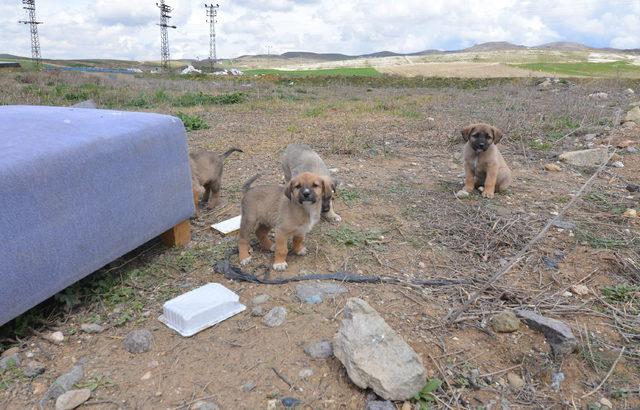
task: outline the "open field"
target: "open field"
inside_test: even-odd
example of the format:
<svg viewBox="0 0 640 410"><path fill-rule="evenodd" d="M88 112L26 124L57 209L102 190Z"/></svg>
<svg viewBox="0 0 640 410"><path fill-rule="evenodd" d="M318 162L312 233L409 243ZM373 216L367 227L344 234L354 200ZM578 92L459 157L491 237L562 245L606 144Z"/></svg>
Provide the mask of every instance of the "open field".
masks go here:
<svg viewBox="0 0 640 410"><path fill-rule="evenodd" d="M620 60L615 62L602 62L596 63L592 62L562 63L538 63L516 64L517 67L542 73L549 73L557 75L576 77L604 77L615 78L619 77L628 78L640 78L640 65L634 65Z"/></svg>
<svg viewBox="0 0 640 410"><path fill-rule="evenodd" d="M309 70L296 70L292 71L272 69L253 69L245 70L243 74L250 75L273 75L289 77L326 76L353 76L376 77L382 74L375 69L366 67L360 68L354 68L346 67L344 68Z"/></svg>
<svg viewBox="0 0 640 410"><path fill-rule="evenodd" d="M234 145L245 150L226 159L221 204L191 221L194 239L185 249L166 249L155 240L124 256L0 329L0 348L17 347L47 367L44 374L28 379L19 366L0 373L0 407L10 409L35 408L46 387L82 359L86 373L80 384L93 390L90 409L187 408L203 397L226 409L265 409L269 400L296 396L304 409L363 409L367 393L352 384L338 359L313 360L303 352L304 345L333 337L340 325L344 305L348 297L365 298L422 358L430 378L444 382L429 398L431 408L601 408L602 397L612 402L615 409L640 408L640 346L638 318L640 311L640 222L623 216L624 209L638 207L639 194L625 191L626 182L638 183L640 154L618 149L624 168L608 167L562 219L576 224L572 229L554 228L518 262L517 266L485 291L455 323L446 324L442 318L461 305L516 254L569 202L594 171L562 164L560 173L542 169L561 153L622 138L640 143L640 127L619 127L617 114L639 98L626 96L623 91L630 87L640 92L640 81L628 79L578 79L560 82L545 91L538 90L535 79L484 79L325 77L170 78L165 76L116 76L67 73L0 74L0 104L69 104L92 97L101 107L179 114L189 123L188 143L192 150L207 149L222 152ZM236 240L215 234L208 225L238 214L242 183L258 172L263 183L281 183L280 154L288 143L306 142L316 149L341 180L335 208L344 220L338 224L320 222L308 236L306 257L291 256L284 276L341 271L394 277L400 280L439 278L465 279L465 284L441 287L418 287L384 284L345 284L348 293L314 306L299 302L293 284L270 286L228 281L211 267L221 259L238 265ZM509 191L488 201L476 193L463 201L453 196L461 186L461 127L476 121L487 121L506 131L499 147L514 172L515 183ZM163 301L209 282L218 282L238 293L248 310L192 337L184 339L157 321ZM524 306L568 323L580 343L577 351L560 360L552 356L542 334L523 325L513 334L494 333L490 324L497 311ZM270 296L264 307L285 306L289 313L283 326L268 329L251 313L251 300L262 293ZM132 356L121 347L126 333L143 328L154 334L152 351ZM256 251L247 271L260 274L273 254ZM40 335L53 330L63 331L67 340L59 346L47 342ZM83 334L81 323L100 323L106 330L99 334ZM587 285L589 293L581 296L568 291L575 284ZM551 388L551 378L560 371L565 377L558 390ZM516 387L506 379L509 372L520 376L524 385ZM604 102L587 97L596 90L610 95ZM301 377L301 370L312 370L312 376Z"/></svg>

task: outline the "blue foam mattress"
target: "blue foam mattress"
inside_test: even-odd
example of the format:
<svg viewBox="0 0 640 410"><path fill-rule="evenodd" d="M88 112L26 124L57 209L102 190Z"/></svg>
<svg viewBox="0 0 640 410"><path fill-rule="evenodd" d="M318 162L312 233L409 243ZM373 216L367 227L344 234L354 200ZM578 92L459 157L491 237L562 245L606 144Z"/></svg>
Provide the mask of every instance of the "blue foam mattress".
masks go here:
<svg viewBox="0 0 640 410"><path fill-rule="evenodd" d="M194 209L185 130L180 119L165 115L76 108L27 106L0 106L0 326L72 284L193 215Z"/></svg>

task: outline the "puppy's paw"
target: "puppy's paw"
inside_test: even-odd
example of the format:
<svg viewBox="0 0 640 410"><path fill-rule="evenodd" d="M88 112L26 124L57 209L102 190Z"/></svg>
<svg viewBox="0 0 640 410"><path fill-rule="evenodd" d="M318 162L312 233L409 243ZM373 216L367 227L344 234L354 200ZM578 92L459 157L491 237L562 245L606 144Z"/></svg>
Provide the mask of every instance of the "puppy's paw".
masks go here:
<svg viewBox="0 0 640 410"><path fill-rule="evenodd" d="M307 249L306 247L302 247L300 250L296 251L296 255L303 256L307 254Z"/></svg>
<svg viewBox="0 0 640 410"><path fill-rule="evenodd" d="M281 263L274 263L273 265L273 269L277 271L282 271L286 270L288 266L287 262L283 262Z"/></svg>
<svg viewBox="0 0 640 410"><path fill-rule="evenodd" d="M336 214L332 215L334 216L329 217L329 220L336 223L342 221L342 219L340 215Z"/></svg>
<svg viewBox="0 0 640 410"><path fill-rule="evenodd" d="M461 190L460 190L455 194L456 198L461 199L469 197L470 193L463 189Z"/></svg>
<svg viewBox="0 0 640 410"><path fill-rule="evenodd" d="M489 192L485 190L485 191L482 192L482 196L489 199L494 198L494 194L493 192Z"/></svg>
<svg viewBox="0 0 640 410"><path fill-rule="evenodd" d="M240 265L243 266L245 266L249 264L252 258L251 257L251 256L248 257L240 261Z"/></svg>

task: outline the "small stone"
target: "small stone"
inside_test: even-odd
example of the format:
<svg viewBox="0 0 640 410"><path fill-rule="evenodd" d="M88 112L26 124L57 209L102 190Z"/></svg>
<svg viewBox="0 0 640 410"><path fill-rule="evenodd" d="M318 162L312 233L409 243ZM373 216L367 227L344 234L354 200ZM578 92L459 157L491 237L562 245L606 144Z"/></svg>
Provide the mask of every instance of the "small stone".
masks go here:
<svg viewBox="0 0 640 410"><path fill-rule="evenodd" d="M589 141L594 140L597 136L597 134L593 133L589 134L585 134L583 138L587 141Z"/></svg>
<svg viewBox="0 0 640 410"><path fill-rule="evenodd" d="M55 332L49 333L44 336L45 339L54 344L61 344L64 340L65 339L63 334L60 330Z"/></svg>
<svg viewBox="0 0 640 410"><path fill-rule="evenodd" d="M624 168L624 165L622 161L616 161L612 163L611 162L611 166L617 168Z"/></svg>
<svg viewBox="0 0 640 410"><path fill-rule="evenodd" d="M429 122L435 122L435 119L432 117L428 117L425 119Z"/></svg>
<svg viewBox="0 0 640 410"><path fill-rule="evenodd" d="M405 401L402 406L401 409L402 410L412 410L412 408L413 408L411 403L407 401Z"/></svg>
<svg viewBox="0 0 640 410"><path fill-rule="evenodd" d="M308 355L315 359L326 359L333 356L333 348L331 342L327 340L322 340L305 347L304 350Z"/></svg>
<svg viewBox="0 0 640 410"><path fill-rule="evenodd" d="M131 332L125 337L124 342L124 348L130 353L136 354L141 353L148 352L151 348L151 346L153 339L152 333L145 329L135 330Z"/></svg>
<svg viewBox="0 0 640 410"><path fill-rule="evenodd" d="M264 310L262 306L254 306L251 311L251 316L258 317L264 316Z"/></svg>
<svg viewBox="0 0 640 410"><path fill-rule="evenodd" d="M84 370L82 365L75 365L71 371L60 376L52 383L41 401L42 404L51 399L56 399L64 393L72 389L73 386L81 380L84 376Z"/></svg>
<svg viewBox="0 0 640 410"><path fill-rule="evenodd" d="M330 168L329 171L330 173L335 174L339 172L339 168Z"/></svg>
<svg viewBox="0 0 640 410"><path fill-rule="evenodd" d="M420 261L419 263L418 261L418 264L419 268L423 269L426 268L426 264L425 263Z"/></svg>
<svg viewBox="0 0 640 410"><path fill-rule="evenodd" d="M219 408L215 403L207 401L199 401L191 405L190 409L193 410L219 410Z"/></svg>
<svg viewBox="0 0 640 410"><path fill-rule="evenodd" d="M565 152L559 156L560 160L571 165L588 167L591 166L596 166L601 164L608 160L609 154L607 148L596 148L592 149Z"/></svg>
<svg viewBox="0 0 640 410"><path fill-rule="evenodd" d="M601 398L599 402L600 402L601 405L606 407L609 408L613 408L613 404L607 399L603 397L604 398Z"/></svg>
<svg viewBox="0 0 640 410"><path fill-rule="evenodd" d="M565 378L564 373L562 372L556 372L554 371L552 375L552 379L551 388L556 391L559 391L561 385Z"/></svg>
<svg viewBox="0 0 640 410"><path fill-rule="evenodd" d="M564 291L562 295L564 297L570 297L574 295L572 293L568 291Z"/></svg>
<svg viewBox="0 0 640 410"><path fill-rule="evenodd" d="M301 379L307 379L311 377L314 373L312 369L308 368L305 368L301 370L300 371L298 374Z"/></svg>
<svg viewBox="0 0 640 410"><path fill-rule="evenodd" d="M634 154L638 152L638 149L634 146L630 146L626 148L626 150L629 154L630 153Z"/></svg>
<svg viewBox="0 0 640 410"><path fill-rule="evenodd" d="M518 375L512 372L508 372L506 376L509 384L511 388L518 390L522 388L525 384L524 380Z"/></svg>
<svg viewBox="0 0 640 410"><path fill-rule="evenodd" d="M252 382L246 382L241 388L243 392L249 392L256 388L256 384Z"/></svg>
<svg viewBox="0 0 640 410"><path fill-rule="evenodd" d="M141 378L142 382L143 381L151 379L152 375L153 374L149 371L145 373Z"/></svg>
<svg viewBox="0 0 640 410"><path fill-rule="evenodd" d="M597 92L589 95L589 99L590 98L597 100L607 100L608 98L608 94L604 92Z"/></svg>
<svg viewBox="0 0 640 410"><path fill-rule="evenodd" d="M624 217L631 218L637 218L637 211L634 209L627 209L623 214Z"/></svg>
<svg viewBox="0 0 640 410"><path fill-rule="evenodd" d="M365 410L396 410L396 409L395 405L390 401L373 400L366 402Z"/></svg>
<svg viewBox="0 0 640 410"><path fill-rule="evenodd" d="M458 190L460 191L456 192L455 197L459 199L463 199L469 197L470 193L464 190Z"/></svg>
<svg viewBox="0 0 640 410"><path fill-rule="evenodd" d="M47 388L46 384L42 383L33 383L33 395L35 396L39 396L44 393L47 389Z"/></svg>
<svg viewBox="0 0 640 410"><path fill-rule="evenodd" d="M270 299L270 296L266 294L262 294L257 296L252 299L252 303L253 305L257 305L262 304L266 302Z"/></svg>
<svg viewBox="0 0 640 410"><path fill-rule="evenodd" d="M286 398L282 398L281 401L284 407L287 408L293 408L299 405L300 404L300 400L296 398L290 397L284 397Z"/></svg>
<svg viewBox="0 0 640 410"><path fill-rule="evenodd" d="M275 410L277 409L277 405L278 401L277 399L272 399L267 402L267 410Z"/></svg>
<svg viewBox="0 0 640 410"><path fill-rule="evenodd" d="M568 354L574 351L577 345L577 341L570 328L567 324L559 320L548 318L531 311L524 309L518 309L514 312L530 327L542 332L550 345L553 353L557 355L563 355Z"/></svg>
<svg viewBox="0 0 640 410"><path fill-rule="evenodd" d="M636 184L627 184L625 188L627 191L632 192L640 192L640 185Z"/></svg>
<svg viewBox="0 0 640 410"><path fill-rule="evenodd" d="M629 97L634 95L635 93L633 89L629 88L623 91L623 93L624 95Z"/></svg>
<svg viewBox="0 0 640 410"><path fill-rule="evenodd" d="M19 353L20 351L19 347L13 347L4 351L0 356L0 358L4 358L7 357L12 356Z"/></svg>
<svg viewBox="0 0 640 410"><path fill-rule="evenodd" d="M321 303L326 298L333 299L342 294L347 292L347 288L339 284L318 282L310 282L296 285L296 295L300 301L310 304L314 304Z"/></svg>
<svg viewBox="0 0 640 410"><path fill-rule="evenodd" d="M616 143L616 147L619 148L626 148L631 146L636 143L635 142L634 140L626 139L622 140L620 140Z"/></svg>
<svg viewBox="0 0 640 410"><path fill-rule="evenodd" d="M91 389L80 389L78 390L70 390L64 393L57 398L55 405L55 410L72 410L86 402L91 396Z"/></svg>
<svg viewBox="0 0 640 410"><path fill-rule="evenodd" d="M633 122L637 124L640 124L640 107L637 106L628 111L625 117L624 122Z"/></svg>
<svg viewBox="0 0 640 410"><path fill-rule="evenodd" d="M6 369L19 366L21 363L21 359L19 353L13 353L15 354L5 356L0 359L0 370L6 370Z"/></svg>
<svg viewBox="0 0 640 410"><path fill-rule="evenodd" d="M92 334L96 333L100 333L104 331L104 327L98 324L92 323L84 323L86 324L81 324L81 330L86 333Z"/></svg>
<svg viewBox="0 0 640 410"><path fill-rule="evenodd" d="M509 333L514 332L518 330L520 325L520 321L512 310L505 310L492 318L491 325L494 331L500 333Z"/></svg>
<svg viewBox="0 0 640 410"><path fill-rule="evenodd" d="M576 224L572 222L558 219L554 219L556 220L552 221L552 225L558 228L567 230L571 230L576 228Z"/></svg>
<svg viewBox="0 0 640 410"><path fill-rule="evenodd" d="M42 363L35 361L29 360L31 361L26 362L26 363L23 370L24 375L31 378L35 377L45 372L46 367Z"/></svg>
<svg viewBox="0 0 640 410"><path fill-rule="evenodd" d="M574 285L570 287L572 293L582 296L589 294L590 292L587 286L579 284L578 285Z"/></svg>
<svg viewBox="0 0 640 410"><path fill-rule="evenodd" d="M558 165L553 163L549 163L544 165L544 169L547 171L553 172L557 172L561 171L561 167Z"/></svg>
<svg viewBox="0 0 640 410"><path fill-rule="evenodd" d="M264 324L269 327L277 327L283 324L286 320L287 312L286 308L279 306L272 309L264 316L263 321Z"/></svg>

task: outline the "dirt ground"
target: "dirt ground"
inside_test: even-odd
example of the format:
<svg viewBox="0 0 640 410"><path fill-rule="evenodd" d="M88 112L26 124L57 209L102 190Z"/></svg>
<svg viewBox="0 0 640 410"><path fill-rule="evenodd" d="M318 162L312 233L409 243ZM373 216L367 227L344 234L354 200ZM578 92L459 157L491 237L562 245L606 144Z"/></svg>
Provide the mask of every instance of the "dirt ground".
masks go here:
<svg viewBox="0 0 640 410"><path fill-rule="evenodd" d="M80 385L93 389L91 400L82 409L187 409L200 399L214 402L223 409L265 409L273 398L296 397L305 409L364 409L367 393L352 384L338 359L313 360L303 352L304 345L333 337L339 327L346 298L357 297L367 300L421 357L429 376L445 382L434 394L432 408L601 408L603 397L617 409L639 408L640 220L622 216L626 208L638 208L639 194L625 190L627 183L639 183L640 165L638 154L619 148L617 155L625 168L607 167L563 218L576 224L572 229L553 228L506 275L486 290L453 324L443 320L450 311L459 307L553 218L595 171L560 164L560 172L546 172L543 165L556 162L558 153L629 139L640 144L640 127L619 127L619 112L637 99L623 94L629 83L580 81L540 91L531 80L477 88L394 88L342 85L312 86L301 83L221 85L187 81L166 87L214 92L241 90L248 98L236 105L192 107L178 110L201 117L211 128L188 133L190 148L222 152L234 145L245 150L226 159L221 205L192 220L193 240L185 249L168 249L154 241L111 264L57 300L67 301L78 295L80 300L58 305L23 333L10 334L1 342L46 365L45 373L30 379L16 372L0 374L0 407L10 409L34 408L51 382L82 359L86 374ZM213 262L226 258L237 265L236 239L215 234L210 224L239 214L240 187L252 174L262 173L261 182L281 182L280 155L288 143L305 142L317 150L340 179L336 209L343 219L339 224L320 222L307 237L307 256L289 256L289 270L276 276L342 271L403 279L451 278L468 280L464 285L420 288L385 284L345 284L349 293L317 305L302 304L295 296L295 285L259 285L229 281L213 270ZM461 201L453 196L461 186L461 127L477 120L491 123L506 131L499 147L515 173L512 189L488 201L477 193ZM220 283L238 293L248 310L190 338L181 337L157 321L165 300L209 282ZM560 360L552 357L543 335L523 325L513 334L494 333L489 323L492 316L506 308L525 307L566 322L579 340L579 350ZM250 313L252 298L263 293L270 296L264 307L285 306L289 314L284 325L270 329ZM123 350L123 338L134 329L149 329L155 338L150 352L134 355ZM261 272L273 255L257 251L247 271ZM46 342L41 336L56 329L66 334L61 346ZM100 323L107 329L101 334L84 334L79 325L88 322ZM552 375L560 371L566 376L557 392L550 386ZM511 386L505 374L512 372L523 378L523 386ZM580 296L568 290L575 284L586 285L591 293ZM610 94L606 101L595 101L587 96L599 90ZM146 110L175 113L177 108L161 105ZM303 368L314 371L308 379L298 376Z"/></svg>
<svg viewBox="0 0 640 410"><path fill-rule="evenodd" d="M377 70L383 73L405 76L435 76L465 78L490 78L513 77L542 77L547 76L547 74L518 68L499 63L494 63L490 62L484 63L462 62L440 63L431 62L429 63L421 63L376 67Z"/></svg>

